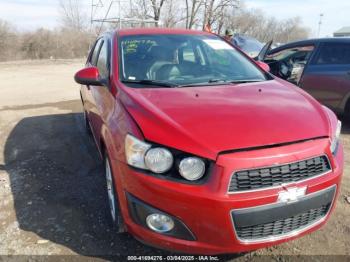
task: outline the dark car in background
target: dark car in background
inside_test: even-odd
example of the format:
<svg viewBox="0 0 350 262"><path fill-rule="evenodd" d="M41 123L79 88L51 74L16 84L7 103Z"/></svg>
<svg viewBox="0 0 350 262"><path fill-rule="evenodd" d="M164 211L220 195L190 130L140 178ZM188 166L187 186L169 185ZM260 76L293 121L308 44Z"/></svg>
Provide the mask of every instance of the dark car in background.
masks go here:
<svg viewBox="0 0 350 262"><path fill-rule="evenodd" d="M273 74L297 85L309 93L320 102L340 114L350 115L350 38L326 38L322 39L313 39L295 42L284 45L268 51L266 56L263 58L264 62L268 63Z"/></svg>

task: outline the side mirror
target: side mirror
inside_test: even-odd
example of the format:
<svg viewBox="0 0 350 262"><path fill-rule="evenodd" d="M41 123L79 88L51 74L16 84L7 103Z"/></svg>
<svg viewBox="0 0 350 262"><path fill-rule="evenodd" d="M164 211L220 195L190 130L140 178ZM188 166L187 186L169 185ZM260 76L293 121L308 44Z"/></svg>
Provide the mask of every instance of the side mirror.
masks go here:
<svg viewBox="0 0 350 262"><path fill-rule="evenodd" d="M98 67L88 67L83 69L82 69L75 74L74 78L77 83L83 85L89 85L102 86L102 82L100 80Z"/></svg>
<svg viewBox="0 0 350 262"><path fill-rule="evenodd" d="M257 65L265 71L268 72L270 72L270 68L268 64L261 61L256 61Z"/></svg>

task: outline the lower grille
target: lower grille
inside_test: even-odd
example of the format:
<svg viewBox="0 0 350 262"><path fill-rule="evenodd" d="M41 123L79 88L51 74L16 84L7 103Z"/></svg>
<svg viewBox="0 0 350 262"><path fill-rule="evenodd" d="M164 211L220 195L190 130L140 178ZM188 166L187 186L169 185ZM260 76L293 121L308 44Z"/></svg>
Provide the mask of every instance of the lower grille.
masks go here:
<svg viewBox="0 0 350 262"><path fill-rule="evenodd" d="M298 214L294 216L283 219L277 220L269 223L251 226L246 227L236 228L236 231L239 238L243 240L256 240L273 236L278 236L283 235L307 226L312 224L326 215L329 209L330 205L325 205L319 208L311 209L306 212Z"/></svg>
<svg viewBox="0 0 350 262"><path fill-rule="evenodd" d="M244 242L256 242L270 240L287 237L298 232L303 230L308 227L315 225L325 217L330 210L336 194L336 185L301 197L296 201L288 203L281 202L253 207L237 209L231 211L232 222L238 239Z"/></svg>

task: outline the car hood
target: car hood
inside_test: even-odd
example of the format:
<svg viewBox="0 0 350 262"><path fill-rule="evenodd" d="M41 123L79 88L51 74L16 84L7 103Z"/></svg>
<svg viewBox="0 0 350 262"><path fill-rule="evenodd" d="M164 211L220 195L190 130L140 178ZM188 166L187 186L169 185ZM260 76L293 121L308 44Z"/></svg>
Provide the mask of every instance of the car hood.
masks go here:
<svg viewBox="0 0 350 262"><path fill-rule="evenodd" d="M319 103L303 91L280 79L257 83L179 88L124 88L120 98L122 102L142 131L146 140L211 159L215 159L220 152L224 151L274 145L299 141L328 135L329 125L327 116Z"/></svg>

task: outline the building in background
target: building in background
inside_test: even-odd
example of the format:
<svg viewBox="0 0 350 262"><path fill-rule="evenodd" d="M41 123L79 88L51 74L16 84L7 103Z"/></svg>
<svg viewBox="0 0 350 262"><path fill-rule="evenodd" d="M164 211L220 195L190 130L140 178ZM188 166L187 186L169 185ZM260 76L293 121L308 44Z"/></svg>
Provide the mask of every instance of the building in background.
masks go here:
<svg viewBox="0 0 350 262"><path fill-rule="evenodd" d="M343 27L340 29L334 32L333 35L335 37L350 37L350 26L346 27Z"/></svg>

